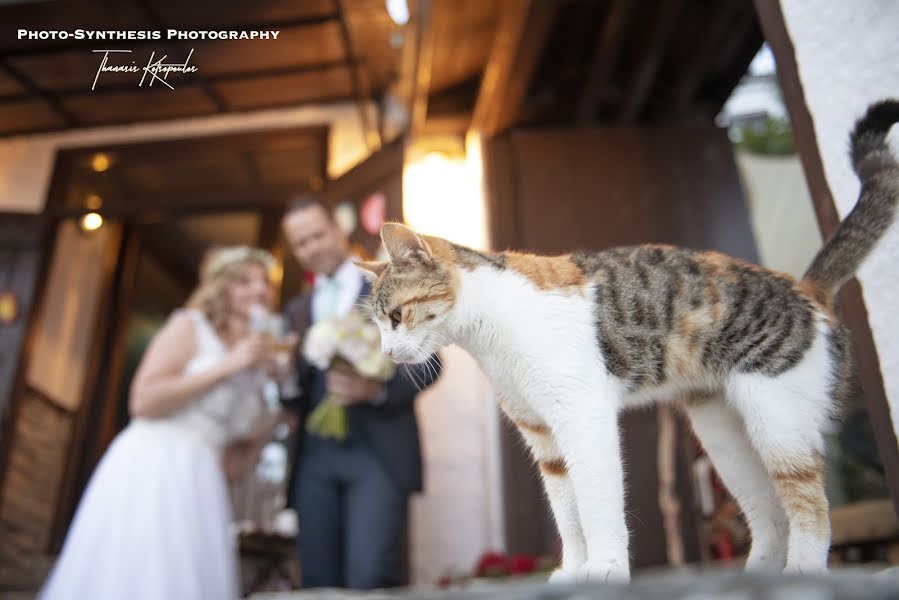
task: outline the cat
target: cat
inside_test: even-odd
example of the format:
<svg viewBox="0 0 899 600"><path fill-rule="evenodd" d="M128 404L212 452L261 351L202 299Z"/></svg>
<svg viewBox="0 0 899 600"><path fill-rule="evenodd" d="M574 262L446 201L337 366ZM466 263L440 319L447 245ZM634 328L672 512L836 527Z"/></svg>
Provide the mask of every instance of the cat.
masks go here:
<svg viewBox="0 0 899 600"><path fill-rule="evenodd" d="M831 533L824 484L822 430L847 390L851 373L848 333L834 314L834 296L893 222L899 191L899 166L886 145L886 134L899 117L899 101L889 100L871 106L851 135L851 157L863 186L857 205L826 243L800 281L723 254L658 245L644 245L548 257L509 252L480 252L388 222L380 233L390 261L359 263L374 282L370 311L381 332L383 352L399 363L419 363L442 347L454 342L474 356L491 382L502 409L520 431L539 467L562 543L562 559L549 580L629 580L628 532L625 523L624 475L620 455L619 410L667 400L683 410L721 478L742 509L753 537L746 569L774 568L804 573L825 571Z"/></svg>

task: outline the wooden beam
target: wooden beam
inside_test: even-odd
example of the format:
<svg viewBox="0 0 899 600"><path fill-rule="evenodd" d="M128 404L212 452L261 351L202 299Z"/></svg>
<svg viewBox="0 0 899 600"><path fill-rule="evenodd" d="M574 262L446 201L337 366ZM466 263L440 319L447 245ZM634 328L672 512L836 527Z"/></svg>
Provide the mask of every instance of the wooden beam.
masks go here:
<svg viewBox="0 0 899 600"><path fill-rule="evenodd" d="M434 8L429 0L419 0L417 4L417 12L414 30L416 46L414 76L410 111L411 115L411 127L414 134L422 131L427 117L427 106L432 74L435 31L434 18Z"/></svg>
<svg viewBox="0 0 899 600"><path fill-rule="evenodd" d="M67 127L73 127L79 124L76 117L62 106L57 97L39 86L17 68L12 65L4 58L0 60L0 71L4 71L7 75L25 89L29 94L42 100L50 106L51 110L61 118Z"/></svg>
<svg viewBox="0 0 899 600"><path fill-rule="evenodd" d="M472 118L472 128L480 130L485 137L490 137L514 125L518 118L530 81L545 47L561 4L552 0L507 0L500 15L496 38L487 63Z"/></svg>
<svg viewBox="0 0 899 600"><path fill-rule="evenodd" d="M84 157L89 157L98 151L114 155L119 164L127 164L131 162L149 161L158 164L162 160L168 161L187 160L198 155L238 155L246 151L264 150L273 146L283 148L284 140L290 140L291 144L302 141L292 149L302 150L319 146L322 139L326 139L328 129L327 125L311 125L261 131L257 130L217 135L202 135L126 144L121 143L90 146L74 149L61 150L59 156L72 163Z"/></svg>
<svg viewBox="0 0 899 600"><path fill-rule="evenodd" d="M840 220L825 174L812 118L806 102L796 60L795 50L778 1L754 0L760 24L777 62L777 74L787 107L796 144L823 237L827 239L835 232ZM840 293L841 316L852 332L853 351L859 380L895 510L899 515L899 446L892 422L880 367L880 362L867 317L867 312L858 282L852 279Z"/></svg>
<svg viewBox="0 0 899 600"><path fill-rule="evenodd" d="M139 228L125 224L117 271L112 295L111 312L107 317L111 324L107 341L104 345L104 355L102 359L102 374L94 396L100 403L100 425L95 450L95 459L98 460L119 431L119 398L126 364L129 318L132 314L135 299L136 283L142 247Z"/></svg>
<svg viewBox="0 0 899 600"><path fill-rule="evenodd" d="M639 118L654 83L666 49L676 26L679 22L678 17L682 10L685 0L664 0L656 15L649 34L649 38L643 47L643 53L629 82L622 102L618 108L616 120L623 123L632 123Z"/></svg>
<svg viewBox="0 0 899 600"><path fill-rule="evenodd" d="M581 125L587 125L593 122L597 107L607 87L614 68L617 63L626 34L637 3L630 0L614 0L611 9L605 18L590 59L590 64L586 76L586 85L578 103L577 114L577 123Z"/></svg>
<svg viewBox="0 0 899 600"><path fill-rule="evenodd" d="M105 219L122 218L132 219L139 223L156 223L180 217L225 213L242 213L253 212L270 208L276 210L283 209L287 199L296 194L309 190L307 185L276 190L249 191L244 194L224 195L214 195L206 197L187 196L181 197L164 197L153 195L132 196L127 205L107 203L101 211ZM58 219L79 217L86 211L82 208L61 206L47 209L45 213L49 218Z"/></svg>
<svg viewBox="0 0 899 600"><path fill-rule="evenodd" d="M358 70L355 66L350 68L351 85L359 113L366 145L371 151L381 145L380 135L376 127L371 123L366 104L367 99L363 93ZM341 0L334 0L342 44L344 49L345 59L353 62L355 57L352 41L346 20L346 11Z"/></svg>
<svg viewBox="0 0 899 600"><path fill-rule="evenodd" d="M471 115L466 112L460 112L451 114L442 114L438 116L433 116L425 122L424 129L420 132L426 135L447 135L464 136L471 124Z"/></svg>
<svg viewBox="0 0 899 600"><path fill-rule="evenodd" d="M202 84L192 77L178 82L176 90L197 87L206 84L213 85L226 82L243 81L266 78L297 75L326 71L341 68L352 68L360 63L357 61L342 59L297 66L283 67L245 71L237 71L224 73L203 79ZM54 90L53 95L56 99L86 96L101 96L109 94L124 92L130 92L139 89L134 82L99 85L95 91L85 87L71 87ZM0 96L0 104L6 104L23 102L33 98L30 93L15 93Z"/></svg>

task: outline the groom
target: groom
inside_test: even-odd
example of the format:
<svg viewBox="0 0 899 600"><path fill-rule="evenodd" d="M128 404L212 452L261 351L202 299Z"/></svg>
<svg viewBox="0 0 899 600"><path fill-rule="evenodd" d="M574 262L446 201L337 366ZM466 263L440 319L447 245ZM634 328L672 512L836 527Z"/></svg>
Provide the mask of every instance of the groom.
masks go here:
<svg viewBox="0 0 899 600"><path fill-rule="evenodd" d="M437 376L415 366L411 377L402 368L387 382L366 378L353 371L320 371L299 357L298 367L301 396L287 405L298 414L300 422L296 457L290 473L289 504L297 509L300 527L299 546L303 587L342 587L368 589L406 584L405 553L408 496L422 489L422 468L418 431L413 405L419 385L429 386ZM348 240L323 202L315 196L302 196L289 206L282 220L284 235L296 259L305 269L315 273L314 290L289 302L284 309L289 322L302 339L308 326L324 318L345 316L359 301L369 295L372 287L350 260ZM341 442L305 432L305 419L328 391L336 393L347 407L348 437Z"/></svg>

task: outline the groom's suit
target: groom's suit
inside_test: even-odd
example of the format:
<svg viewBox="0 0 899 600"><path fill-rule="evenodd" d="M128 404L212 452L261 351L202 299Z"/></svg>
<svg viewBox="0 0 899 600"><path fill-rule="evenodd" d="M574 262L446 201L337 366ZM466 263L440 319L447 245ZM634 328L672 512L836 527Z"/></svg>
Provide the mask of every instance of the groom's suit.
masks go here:
<svg viewBox="0 0 899 600"><path fill-rule="evenodd" d="M353 404L347 408L348 433L346 441L338 442L305 432L306 417L325 395L325 373L299 357L298 367L301 396L287 406L299 414L301 421L289 489L289 504L298 510L300 525L300 553L304 587L338 587L371 588L406 584L404 557L408 495L422 489L422 461L414 405L419 386L429 386L436 378L436 373L422 367L411 367L411 377L403 367L385 385L384 392L370 403ZM314 292L299 296L286 306L285 313L293 328L302 338L313 320ZM370 296L371 286L367 281L362 283L359 301Z"/></svg>

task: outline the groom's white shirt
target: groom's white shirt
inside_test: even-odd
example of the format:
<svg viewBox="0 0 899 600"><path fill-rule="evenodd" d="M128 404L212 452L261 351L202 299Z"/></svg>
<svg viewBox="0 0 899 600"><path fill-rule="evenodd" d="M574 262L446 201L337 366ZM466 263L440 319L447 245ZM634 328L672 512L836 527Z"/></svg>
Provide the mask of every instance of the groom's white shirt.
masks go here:
<svg viewBox="0 0 899 600"><path fill-rule="evenodd" d="M364 282L362 272L354 265L352 260L348 257L330 278L320 273L316 274L313 290L312 307L312 314L313 322L317 322L324 317L343 317L347 315L357 302ZM336 296L327 286L337 284Z"/></svg>

